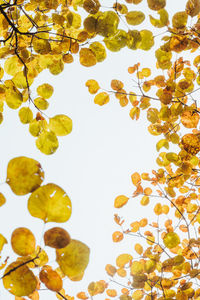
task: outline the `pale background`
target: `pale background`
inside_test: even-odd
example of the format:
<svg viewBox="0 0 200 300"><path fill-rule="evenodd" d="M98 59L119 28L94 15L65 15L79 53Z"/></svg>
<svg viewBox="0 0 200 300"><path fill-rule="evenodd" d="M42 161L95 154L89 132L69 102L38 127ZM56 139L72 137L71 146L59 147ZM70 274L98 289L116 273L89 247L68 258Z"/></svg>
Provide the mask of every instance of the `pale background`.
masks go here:
<svg viewBox="0 0 200 300"><path fill-rule="evenodd" d="M127 72L127 68L140 61L143 67L153 66L155 62L154 53L154 48L150 52L132 51L124 49L117 53L111 53L107 51L108 57L104 62L88 69L80 66L77 57L75 63L65 66L65 70L58 76L51 75L44 71L39 80L53 85L55 90L53 97L49 100L50 104L47 114L51 116L61 113L68 115L73 121L73 132L66 137L59 138L60 146L56 153L51 156L45 156L35 148L35 139L28 133L28 126L20 124L16 111L5 108L5 119L0 128L1 143L0 148L0 182L5 182L7 165L10 159L19 156L27 156L39 160L45 172L45 184L52 182L62 187L72 200L73 210L71 219L65 224L58 224L50 223L46 225L45 229L55 226L62 226L71 234L72 238L78 239L87 244L91 250L90 263L81 282L73 283L66 278L64 287L69 295L73 295L82 290L86 290L89 282L107 278L104 269L106 263L114 263L117 255L127 249L133 249L135 241L133 239L131 243L113 244L112 239L112 232L118 229L113 220L113 216L116 212L113 207L114 198L120 194L131 195L134 189L130 177L133 172L150 171L157 168L155 161L156 156L155 145L157 139L149 134L147 130L148 123L145 119L147 112L143 112L141 119L136 122L129 117L130 106L125 108L120 107L117 99L112 95L110 103L101 108L93 103L93 96L88 93L85 83L87 79L97 79L102 87L110 89L110 79L119 79L127 83L133 92L131 77ZM7 202L0 210L1 233L10 241L10 237L13 230L18 227L28 227L35 234L38 244L40 244L44 228L41 220L32 217L26 208L28 196L18 197L14 195L6 184L1 184L1 190L7 198ZM123 216L130 215L133 221L149 215L149 210L139 206L139 201L133 198L123 211L118 212ZM171 14L176 11L184 10L186 0L168 0L167 10ZM142 10L155 16L157 15L153 12L146 9L147 4L145 0L140 4L131 9ZM40 291L40 299L56 299L55 294L47 291ZM1 285L0 300L14 299ZM9 255L9 245L4 248L3 257ZM112 5L112 1L105 1L106 6ZM14 259L12 254L8 262L11 263ZM143 23L140 28L145 28L147 23ZM55 258L52 250L51 261ZM156 37L156 42L160 43L160 38Z"/></svg>

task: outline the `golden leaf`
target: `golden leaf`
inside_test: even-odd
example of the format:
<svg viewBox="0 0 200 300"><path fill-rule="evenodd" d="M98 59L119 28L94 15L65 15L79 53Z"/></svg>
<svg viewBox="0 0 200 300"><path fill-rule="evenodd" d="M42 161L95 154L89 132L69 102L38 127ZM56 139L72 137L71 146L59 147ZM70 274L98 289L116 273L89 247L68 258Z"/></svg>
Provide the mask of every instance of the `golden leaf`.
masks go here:
<svg viewBox="0 0 200 300"><path fill-rule="evenodd" d="M26 157L21 156L23 157L17 157L13 159L8 163L7 170L7 177L6 181L9 185L14 193L17 195L24 195L29 193L33 191L39 187L40 186L44 179L44 173L41 166L39 162L33 159Z"/></svg>
<svg viewBox="0 0 200 300"><path fill-rule="evenodd" d="M50 183L39 188L31 194L28 200L28 209L31 215L38 218L42 219L45 223L48 222L55 222L59 223L66 222L70 218L72 209L71 206L71 201L63 189L56 185L52 183Z"/></svg>
<svg viewBox="0 0 200 300"><path fill-rule="evenodd" d="M89 262L89 258L90 250L87 245L77 240L71 240L71 241L65 248L59 249L56 250L56 260L58 263L63 273L70 278L70 277L74 276L78 276L78 275L83 273L85 270Z"/></svg>

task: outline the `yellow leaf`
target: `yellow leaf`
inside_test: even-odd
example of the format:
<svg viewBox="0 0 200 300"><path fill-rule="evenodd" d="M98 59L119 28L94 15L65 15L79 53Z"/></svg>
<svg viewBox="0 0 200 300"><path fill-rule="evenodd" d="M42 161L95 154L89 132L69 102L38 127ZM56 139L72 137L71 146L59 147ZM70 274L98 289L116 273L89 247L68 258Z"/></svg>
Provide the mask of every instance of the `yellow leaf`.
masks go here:
<svg viewBox="0 0 200 300"><path fill-rule="evenodd" d="M140 11L129 11L125 16L126 20L129 25L138 25L142 23L144 21L145 17L144 13Z"/></svg>
<svg viewBox="0 0 200 300"><path fill-rule="evenodd" d="M115 289L107 289L106 292L109 297L116 297L117 295L117 293Z"/></svg>
<svg viewBox="0 0 200 300"><path fill-rule="evenodd" d="M143 253L143 248L140 244L136 243L138 244L135 244L134 248L136 252L140 255Z"/></svg>
<svg viewBox="0 0 200 300"><path fill-rule="evenodd" d="M6 94L6 102L9 108L10 107L12 109L16 109L20 107L23 101L23 98L21 93L14 87L9 87L11 88L7 88L6 91L5 96Z"/></svg>
<svg viewBox="0 0 200 300"><path fill-rule="evenodd" d="M36 278L31 270L25 265L20 265L23 263L19 262L12 262L6 269L4 273L3 282L4 287L12 294L19 297L23 296L27 296L34 292L36 288L37 284L37 282Z"/></svg>
<svg viewBox="0 0 200 300"><path fill-rule="evenodd" d="M31 122L33 118L33 114L30 108L28 107L22 107L19 111L19 116L20 120L23 124L27 124Z"/></svg>
<svg viewBox="0 0 200 300"><path fill-rule="evenodd" d="M7 177L6 181L9 185L14 193L17 195L24 195L29 193L33 191L39 187L43 181L44 179L44 173L41 166L39 162L33 159L26 157L18 157L13 159L8 163L7 172Z"/></svg>
<svg viewBox="0 0 200 300"><path fill-rule="evenodd" d="M166 0L147 0L148 5L150 9L155 10L159 10L165 7L166 3Z"/></svg>
<svg viewBox="0 0 200 300"><path fill-rule="evenodd" d="M97 42L92 42L94 43L90 44L89 49L91 49L95 55L96 57L97 62L101 62L105 60L107 55L106 56L106 51L104 46L101 43Z"/></svg>
<svg viewBox="0 0 200 300"><path fill-rule="evenodd" d="M188 17L187 13L184 11L180 12L178 12L173 15L172 21L173 27L177 28L178 29L184 29L187 23Z"/></svg>
<svg viewBox="0 0 200 300"><path fill-rule="evenodd" d="M117 14L115 12L111 11L104 11L97 19L96 26L96 30L98 33L98 34L103 36L106 37L112 36L116 32L119 22L119 18Z"/></svg>
<svg viewBox="0 0 200 300"><path fill-rule="evenodd" d="M88 80L85 85L87 86L90 94L96 94L100 88L100 87L97 81L95 80L91 80L93 79L89 80Z"/></svg>
<svg viewBox="0 0 200 300"><path fill-rule="evenodd" d="M33 234L28 228L21 227L14 230L11 237L11 243L13 251L17 254L21 256L27 256L35 251L36 242L35 238Z"/></svg>
<svg viewBox="0 0 200 300"><path fill-rule="evenodd" d="M46 246L52 247L58 249L66 247L70 242L71 238L69 234L65 229L59 227L55 227L48 230L44 233L44 241Z"/></svg>
<svg viewBox="0 0 200 300"><path fill-rule="evenodd" d="M141 290L137 290L135 291L134 291L132 295L132 299L137 300L141 300L143 297L143 291Z"/></svg>
<svg viewBox="0 0 200 300"><path fill-rule="evenodd" d="M142 263L138 261L134 261L131 265L130 272L131 270L131 275L139 275L144 272L144 267Z"/></svg>
<svg viewBox="0 0 200 300"><path fill-rule="evenodd" d="M85 244L77 240L71 240L71 241L65 248L59 249L56 250L56 260L64 274L69 277L76 276L84 272L89 262L89 258L90 250Z"/></svg>
<svg viewBox="0 0 200 300"><path fill-rule="evenodd" d="M161 28L168 25L169 21L169 16L166 10L164 9L162 9L158 11L158 13L160 17L159 19L156 19L150 15L150 21L153 26L159 28Z"/></svg>
<svg viewBox="0 0 200 300"><path fill-rule="evenodd" d="M0 207L4 205L6 203L6 199L2 193L0 193Z"/></svg>
<svg viewBox="0 0 200 300"><path fill-rule="evenodd" d="M113 277L114 276L116 272L116 268L113 266L109 264L107 264L105 268L106 271L108 275Z"/></svg>
<svg viewBox="0 0 200 300"><path fill-rule="evenodd" d="M40 120L34 119L34 120L30 122L29 127L29 132L35 137L40 135L42 131L46 131L48 127L47 121L44 119L45 120Z"/></svg>
<svg viewBox="0 0 200 300"><path fill-rule="evenodd" d="M6 73L12 76L14 76L17 72L21 71L23 65L22 63L16 55L12 56L6 59L6 60L4 64L4 69Z"/></svg>
<svg viewBox="0 0 200 300"><path fill-rule="evenodd" d="M34 79L27 74L26 76L25 76L23 71L19 71L21 72L17 72L15 75L12 79L12 80L16 87L18 87L20 89L24 89L31 85L33 83Z"/></svg>
<svg viewBox="0 0 200 300"><path fill-rule="evenodd" d="M146 51L150 50L153 46L154 44L154 40L153 33L151 31L144 29L146 30L141 30L140 32L141 38L141 42L139 44L139 48Z"/></svg>
<svg viewBox="0 0 200 300"><path fill-rule="evenodd" d="M141 177L139 173L136 172L132 174L131 177L132 182L136 187L141 181Z"/></svg>
<svg viewBox="0 0 200 300"><path fill-rule="evenodd" d="M186 13L192 17L197 16L200 12L200 4L199 0L188 0L186 4Z"/></svg>
<svg viewBox="0 0 200 300"><path fill-rule="evenodd" d="M42 131L36 141L36 145L39 150L43 153L49 155L54 153L57 149L59 145L58 140L55 133L51 131Z"/></svg>
<svg viewBox="0 0 200 300"><path fill-rule="evenodd" d="M0 252L1 252L4 246L4 245L8 243L6 238L1 234L0 235Z"/></svg>
<svg viewBox="0 0 200 300"><path fill-rule="evenodd" d="M178 244L179 246L180 240L179 235L174 232L170 232L168 233L164 236L163 241L165 246L170 249L176 247Z"/></svg>
<svg viewBox="0 0 200 300"><path fill-rule="evenodd" d="M80 64L86 67L90 67L95 65L97 62L97 61L96 57L94 53L91 49L85 48L81 48L81 49L79 53L79 58Z"/></svg>
<svg viewBox="0 0 200 300"><path fill-rule="evenodd" d="M114 80L111 81L111 88L116 91L118 91L122 89L123 89L124 85L122 81L114 79Z"/></svg>
<svg viewBox="0 0 200 300"><path fill-rule="evenodd" d="M42 98L49 99L52 95L54 91L54 88L49 84L45 83L43 84L39 86L38 85L37 91L38 95L42 97Z"/></svg>
<svg viewBox="0 0 200 300"><path fill-rule="evenodd" d="M115 198L114 207L117 208L121 208L122 207L128 202L129 198L123 195L121 195Z"/></svg>
<svg viewBox="0 0 200 300"><path fill-rule="evenodd" d="M124 266L129 263L130 263L133 258L130 254L122 254L118 256L116 260L116 265L120 268L126 267Z"/></svg>
<svg viewBox="0 0 200 300"><path fill-rule="evenodd" d="M164 148L169 149L169 144L168 140L164 139L161 139L156 145L156 150L159 151L162 147L166 147Z"/></svg>
<svg viewBox="0 0 200 300"><path fill-rule="evenodd" d="M34 105L38 108L36 109L42 110L46 110L48 108L49 104L47 100L41 97L38 97L34 99Z"/></svg>
<svg viewBox="0 0 200 300"><path fill-rule="evenodd" d="M126 31L119 29L114 33L116 34L104 38L104 42L107 48L108 49L113 52L121 51L119 50L126 46L127 40L127 35Z"/></svg>
<svg viewBox="0 0 200 300"><path fill-rule="evenodd" d="M147 196L143 196L140 202L141 205L145 206L149 204L149 197Z"/></svg>
<svg viewBox="0 0 200 300"><path fill-rule="evenodd" d="M104 105L108 103L110 99L109 100L109 96L106 92L102 92L98 94L97 94L94 99L94 103L100 105L100 106Z"/></svg>
<svg viewBox="0 0 200 300"><path fill-rule="evenodd" d="M38 218L42 219L45 223L50 222L55 222L59 223L66 222L70 218L71 214L71 202L69 198L63 189L56 185L52 183L50 183L39 188L31 194L28 200L28 209L31 215Z"/></svg>
<svg viewBox="0 0 200 300"><path fill-rule="evenodd" d="M63 115L57 115L49 119L49 126L50 130L54 132L57 136L64 136L69 134L72 130L72 121L68 116L61 114Z"/></svg>

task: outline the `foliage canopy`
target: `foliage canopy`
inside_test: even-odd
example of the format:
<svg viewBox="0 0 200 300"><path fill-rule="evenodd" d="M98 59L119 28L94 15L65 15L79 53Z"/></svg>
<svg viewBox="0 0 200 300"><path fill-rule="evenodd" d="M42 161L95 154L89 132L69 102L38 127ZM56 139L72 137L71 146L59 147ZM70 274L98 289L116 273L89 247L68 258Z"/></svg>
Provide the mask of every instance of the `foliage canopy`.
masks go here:
<svg viewBox="0 0 200 300"><path fill-rule="evenodd" d="M130 221L121 217L116 212L114 219L118 228L112 235L113 242L117 243L122 242L127 235L138 239L134 247L135 254L121 253L116 259L116 265L107 264L105 268L110 279L89 283L87 292L81 291L75 296L79 299L88 299L100 294L104 299L137 300L171 299L183 300L200 298L199 280L200 230L199 162L200 143L198 95L200 82L199 68L200 60L198 53L200 42L200 0L188 0L185 7L169 17L166 7L166 0L147 0L146 5L153 15L149 15L149 21L152 27L162 35L162 40L155 54L156 77L148 66L141 66L138 62L127 69L137 86L129 92L121 80L115 79L111 80L111 90L106 90L94 79L89 79L86 84L90 94L94 95L94 103L101 106L106 105L114 94L122 107L130 106L130 118L138 120L144 111L149 122L148 132L159 139L156 145L158 156L156 162L159 167L151 172L133 173L131 179L134 189L132 196L120 195L114 199L114 207L118 210L138 198L142 206L147 206L152 200L156 202L153 209L156 218L152 223L146 218ZM36 87L37 97L33 99L32 83L44 69L48 69L53 75L57 75L63 71L65 65L72 62L78 53L80 65L89 68L106 59L106 48L110 51L116 52L125 47L134 50L152 51L156 37L150 29L131 26L140 26L146 18L144 12L134 8L143 0L129 0L114 3L107 11L100 0L76 0L30 1L16 0L7 2L3 0L0 3L0 33L1 37L0 58L5 60L0 70L1 83L0 88L0 120L3 121L3 107L5 102L9 108L19 110L19 119L24 124L29 124L29 131L36 139L36 147L45 154L53 154L58 147L58 136L68 135L72 130L72 120L63 113L49 118L43 111L47 109L49 104L47 100L53 95L53 87L45 82ZM56 294L59 299L75 299L65 294L63 287L63 279L66 275L72 281L81 280L89 261L89 248L83 243L71 238L69 233L61 227L53 227L44 233L44 245L55 249L58 268L54 269L48 262L48 255L42 247L38 246L34 234L27 228L21 227L14 230L11 237L11 246L14 253L18 255L15 261L7 265L7 259L0 267L3 271L2 279L4 287L19 300L26 296L30 299L39 299L39 292L41 283ZM17 157L8 162L6 182L16 195L29 195L27 208L31 216L39 218L45 223L50 222L64 223L71 217L71 200L62 188L52 183L43 185L44 173L39 162L28 157ZM8 242L4 236L0 234L0 250ZM4 205L6 201L4 195L0 193L0 205ZM123 29L121 20L125 23L127 30ZM143 242L138 242L139 237Z"/></svg>

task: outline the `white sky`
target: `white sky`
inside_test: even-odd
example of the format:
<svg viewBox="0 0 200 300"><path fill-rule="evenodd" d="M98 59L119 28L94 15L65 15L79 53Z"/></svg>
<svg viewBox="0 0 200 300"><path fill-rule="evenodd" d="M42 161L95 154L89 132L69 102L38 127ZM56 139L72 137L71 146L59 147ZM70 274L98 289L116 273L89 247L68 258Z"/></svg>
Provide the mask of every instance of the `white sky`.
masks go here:
<svg viewBox="0 0 200 300"><path fill-rule="evenodd" d="M155 160L156 156L155 149L156 138L150 135L147 130L148 122L143 118L136 122L131 120L129 116L129 108L122 108L115 97L111 97L110 103L102 107L97 106L93 102L94 97L89 94L85 85L87 79L97 79L102 87L110 89L110 79L120 79L132 86L131 76L127 72L128 67L140 61L144 67L155 64L153 49L149 52L133 51L125 49L117 53L108 53L106 61L91 68L85 68L79 65L78 56L75 63L65 66L65 70L59 76L54 76L45 71L39 78L40 82L46 82L52 84L55 90L53 97L49 100L50 104L47 114L51 116L61 113L68 115L73 121L73 132L66 137L59 138L60 146L56 153L51 156L45 156L36 149L34 138L28 133L28 126L21 124L18 118L17 112L10 109L5 109L5 119L0 128L1 144L0 181L5 182L7 164L10 159L19 156L27 156L39 160L45 172L45 184L52 182L62 187L67 193L71 199L73 208L71 219L65 224L48 223L45 229L57 226L62 226L70 233L72 238L78 239L87 244L91 250L90 262L82 281L74 283L66 279L64 288L69 295L74 295L83 289L85 290L90 282L106 278L104 268L107 263L114 263L116 256L128 247L127 243L113 244L111 236L113 232L118 229L115 225L113 220L114 210L113 206L114 198L120 194L131 195L134 189L129 176L136 171L150 171L156 168ZM39 244L42 237L43 222L29 214L26 207L28 196L22 197L15 196L7 185L3 183L1 190L7 198L7 202L0 210L1 233L9 240L13 230L18 227L28 227L35 235ZM134 200L119 214L132 216L133 221L148 215L149 211L138 205L139 200ZM184 10L186 0L168 0L168 11L172 12ZM7 300L15 298L1 287L0 300ZM56 299L56 294L44 291L40 293L41 299ZM132 9L147 11L146 1ZM4 247L4 256L9 255L9 246ZM11 256L8 263L10 263L15 259ZM54 260L53 251L50 260ZM133 248L135 240L129 247ZM141 25L141 29L145 27L145 23ZM146 111L142 115L146 117Z"/></svg>

